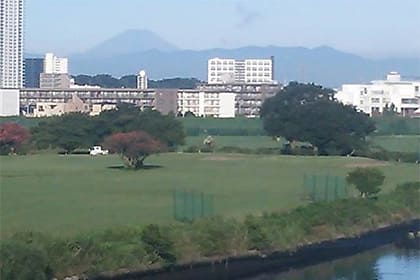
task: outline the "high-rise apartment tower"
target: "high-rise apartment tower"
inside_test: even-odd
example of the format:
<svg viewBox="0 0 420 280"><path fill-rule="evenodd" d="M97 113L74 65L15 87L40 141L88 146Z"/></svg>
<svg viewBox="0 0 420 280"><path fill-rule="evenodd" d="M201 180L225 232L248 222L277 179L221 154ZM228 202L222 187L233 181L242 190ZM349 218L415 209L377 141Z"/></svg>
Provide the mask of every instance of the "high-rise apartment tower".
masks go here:
<svg viewBox="0 0 420 280"><path fill-rule="evenodd" d="M1 0L0 3L0 88L7 89L13 89L22 88L23 84L23 57L24 45L23 47L24 39L23 33L24 9L24 0Z"/></svg>

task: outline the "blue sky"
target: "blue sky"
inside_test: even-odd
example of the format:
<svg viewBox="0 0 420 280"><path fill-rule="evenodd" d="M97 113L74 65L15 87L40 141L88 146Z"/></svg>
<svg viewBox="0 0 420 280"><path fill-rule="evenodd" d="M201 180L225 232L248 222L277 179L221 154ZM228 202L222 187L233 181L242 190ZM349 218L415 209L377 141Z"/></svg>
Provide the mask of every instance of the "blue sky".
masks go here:
<svg viewBox="0 0 420 280"><path fill-rule="evenodd" d="M62 55L84 51L102 41L127 29L149 29L182 49L203 49L219 47L228 48L250 45L267 46L265 45L314 47L321 45L327 45L343 50L369 57L408 56L420 56L420 0L226 0L26 0L26 52L42 53L46 51L52 51Z"/></svg>

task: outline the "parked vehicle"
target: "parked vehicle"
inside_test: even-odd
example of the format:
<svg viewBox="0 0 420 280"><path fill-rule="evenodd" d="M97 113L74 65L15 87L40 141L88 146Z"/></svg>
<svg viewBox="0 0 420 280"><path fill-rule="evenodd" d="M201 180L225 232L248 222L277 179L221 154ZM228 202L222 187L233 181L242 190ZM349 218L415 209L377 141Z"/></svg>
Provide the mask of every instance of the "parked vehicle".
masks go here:
<svg viewBox="0 0 420 280"><path fill-rule="evenodd" d="M94 146L93 148L89 150L89 152L91 156L102 155L108 155L109 153L109 151L107 150L102 150L102 147L100 146Z"/></svg>

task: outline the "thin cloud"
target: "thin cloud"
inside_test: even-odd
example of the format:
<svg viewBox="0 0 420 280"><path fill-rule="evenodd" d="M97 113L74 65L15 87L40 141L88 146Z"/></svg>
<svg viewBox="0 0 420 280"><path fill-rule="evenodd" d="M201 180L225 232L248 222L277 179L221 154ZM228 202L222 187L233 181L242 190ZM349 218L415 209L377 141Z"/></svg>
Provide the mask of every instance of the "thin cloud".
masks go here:
<svg viewBox="0 0 420 280"><path fill-rule="evenodd" d="M237 28L241 29L249 26L252 25L260 19L262 18L262 16L258 11L252 10L246 7L243 3L239 2L237 2L235 6L236 13L237 13L239 17L239 21L236 25Z"/></svg>

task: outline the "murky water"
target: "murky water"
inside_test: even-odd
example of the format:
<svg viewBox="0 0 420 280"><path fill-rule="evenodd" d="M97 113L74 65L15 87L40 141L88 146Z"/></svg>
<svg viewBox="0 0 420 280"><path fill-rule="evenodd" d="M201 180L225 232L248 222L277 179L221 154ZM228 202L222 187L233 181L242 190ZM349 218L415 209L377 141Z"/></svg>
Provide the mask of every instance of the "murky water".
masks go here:
<svg viewBox="0 0 420 280"><path fill-rule="evenodd" d="M349 257L308 267L301 269L279 273L270 273L264 274L254 277L243 279L244 280L336 280L371 280L375 279L386 280L416 280L420 279L420 250L411 250L399 249L393 246L387 246Z"/></svg>

